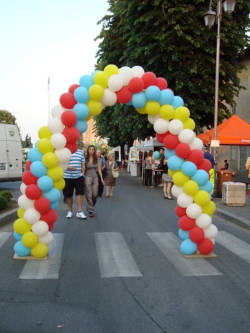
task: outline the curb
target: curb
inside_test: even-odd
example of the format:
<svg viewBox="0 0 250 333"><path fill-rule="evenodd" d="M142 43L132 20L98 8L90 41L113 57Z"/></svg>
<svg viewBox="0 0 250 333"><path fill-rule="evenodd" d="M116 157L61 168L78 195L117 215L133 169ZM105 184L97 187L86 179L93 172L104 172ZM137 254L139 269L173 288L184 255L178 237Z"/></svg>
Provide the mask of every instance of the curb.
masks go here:
<svg viewBox="0 0 250 333"><path fill-rule="evenodd" d="M229 221L238 225L249 230L250 230L250 221L247 219L243 217L240 217L232 213L226 211L222 209L217 207L215 216L216 215L225 218L227 218Z"/></svg>
<svg viewBox="0 0 250 333"><path fill-rule="evenodd" d="M0 214L0 226L6 225L7 224L13 221L17 218L17 208L13 208L13 209L9 211L2 214Z"/></svg>

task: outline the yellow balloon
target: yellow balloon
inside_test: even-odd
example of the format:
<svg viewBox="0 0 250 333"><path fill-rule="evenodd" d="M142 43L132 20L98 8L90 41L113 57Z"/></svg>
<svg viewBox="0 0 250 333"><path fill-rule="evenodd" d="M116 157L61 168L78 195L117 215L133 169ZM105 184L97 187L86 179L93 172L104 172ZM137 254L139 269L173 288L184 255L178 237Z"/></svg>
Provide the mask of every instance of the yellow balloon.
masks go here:
<svg viewBox="0 0 250 333"><path fill-rule="evenodd" d="M87 107L88 105L89 111L91 116L96 116L101 113L102 109L102 104L100 102L93 100L91 100L87 102Z"/></svg>
<svg viewBox="0 0 250 333"><path fill-rule="evenodd" d="M51 143L49 139L45 138L43 138L39 140L37 145L37 149L43 154L45 154L49 152L53 152L54 150L54 148Z"/></svg>
<svg viewBox="0 0 250 333"><path fill-rule="evenodd" d="M32 247L31 251L31 255L34 257L39 258L43 258L47 256L48 252L48 247L43 243L38 243L33 247Z"/></svg>
<svg viewBox="0 0 250 333"><path fill-rule="evenodd" d="M65 186L65 181L62 177L59 181L55 182L54 183L54 187L59 190L62 191Z"/></svg>
<svg viewBox="0 0 250 333"><path fill-rule="evenodd" d="M105 75L106 74L109 78L111 75L118 74L119 69L118 68L116 65L110 64L108 65L104 68Z"/></svg>
<svg viewBox="0 0 250 333"><path fill-rule="evenodd" d="M52 134L48 128L47 126L44 126L40 128L38 132L38 135L40 139L44 138L51 139L49 138L53 135Z"/></svg>
<svg viewBox="0 0 250 333"><path fill-rule="evenodd" d="M197 192L194 197L194 201L199 205L202 207L206 206L209 202L210 201L210 197L209 193L203 190L201 190Z"/></svg>
<svg viewBox="0 0 250 333"><path fill-rule="evenodd" d="M24 216L25 210L21 208L19 208L17 212L17 214L19 218L23 218Z"/></svg>
<svg viewBox="0 0 250 333"><path fill-rule="evenodd" d="M92 115L90 114L89 113L88 117L85 118L86 123L87 122L91 119Z"/></svg>
<svg viewBox="0 0 250 333"><path fill-rule="evenodd" d="M190 113L189 109L183 106L179 107L175 110L175 113L174 118L177 119L182 120L180 121L185 122L189 119Z"/></svg>
<svg viewBox="0 0 250 333"><path fill-rule="evenodd" d="M56 166L57 166L58 162L58 158L56 154L51 152L47 152L49 153L44 154L42 158L42 161L44 165L48 168L52 168Z"/></svg>
<svg viewBox="0 0 250 333"><path fill-rule="evenodd" d="M30 248L35 246L38 242L38 237L34 232L30 231L28 232L26 232L22 237L22 241L23 245Z"/></svg>
<svg viewBox="0 0 250 333"><path fill-rule="evenodd" d="M97 84L92 85L89 89L89 95L92 100L99 100L103 97L104 93L104 88L101 86Z"/></svg>
<svg viewBox="0 0 250 333"><path fill-rule="evenodd" d="M27 223L23 218L18 218L20 219L17 219L14 223L13 227L16 232L20 234L23 234L29 231L30 231L31 227L32 227L31 224Z"/></svg>
<svg viewBox="0 0 250 333"><path fill-rule="evenodd" d="M143 114L147 113L146 112L146 111L145 107L141 108L138 108L136 109L138 113Z"/></svg>
<svg viewBox="0 0 250 333"><path fill-rule="evenodd" d="M154 101L148 101L145 106L146 113L148 113L150 115L157 115L159 112L160 108L160 104L158 102Z"/></svg>
<svg viewBox="0 0 250 333"><path fill-rule="evenodd" d="M96 73L94 77L94 83L99 85L103 87L104 88L106 88L108 85L108 76L104 71L100 71Z"/></svg>
<svg viewBox="0 0 250 333"><path fill-rule="evenodd" d="M164 105L160 107L160 112L159 110L161 118L166 119L166 120L173 119L175 114L175 112L174 108L170 105Z"/></svg>
<svg viewBox="0 0 250 333"><path fill-rule="evenodd" d="M54 182L56 182L60 180L63 176L64 172L62 168L58 166L56 167L55 167L48 169L47 174L50 178L51 177Z"/></svg>
<svg viewBox="0 0 250 333"><path fill-rule="evenodd" d="M169 169L168 168L168 172L169 176L173 178L174 174L178 171L176 171Z"/></svg>
<svg viewBox="0 0 250 333"><path fill-rule="evenodd" d="M183 186L189 179L189 177L185 175L182 171L177 171L173 176L173 180L174 184L176 184L178 186Z"/></svg>
<svg viewBox="0 0 250 333"><path fill-rule="evenodd" d="M184 129L189 129L194 130L195 128L195 123L193 119L190 118L186 121L185 121L183 125L184 125Z"/></svg>
<svg viewBox="0 0 250 333"><path fill-rule="evenodd" d="M191 196L193 196L199 191L199 187L197 183L194 181L190 180L188 181L184 184L183 189L185 193Z"/></svg>
<svg viewBox="0 0 250 333"><path fill-rule="evenodd" d="M207 214L211 216L214 214L216 210L216 206L214 202L212 201L210 201L206 206L202 207L202 212L205 214Z"/></svg>

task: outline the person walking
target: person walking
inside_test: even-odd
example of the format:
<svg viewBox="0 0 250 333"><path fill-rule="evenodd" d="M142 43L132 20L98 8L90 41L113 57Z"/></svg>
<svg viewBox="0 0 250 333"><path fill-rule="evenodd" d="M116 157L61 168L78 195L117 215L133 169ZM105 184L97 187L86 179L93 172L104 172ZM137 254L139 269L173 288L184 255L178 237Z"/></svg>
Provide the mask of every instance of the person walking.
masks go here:
<svg viewBox="0 0 250 333"><path fill-rule="evenodd" d="M153 160L152 155L153 157L153 151L149 151L149 152L145 160L145 184L148 188L151 187L152 189L152 174Z"/></svg>
<svg viewBox="0 0 250 333"><path fill-rule="evenodd" d="M101 169L103 179L104 179L104 175L105 171L106 161L104 157L101 153L101 150L97 150L96 155L97 153L97 156ZM104 186L99 175L99 173L97 173L98 177L99 184L98 185L98 197L102 197Z"/></svg>
<svg viewBox="0 0 250 333"><path fill-rule="evenodd" d="M67 168L64 173L65 187L63 190L64 197L65 197L68 209L66 216L69 219L73 217L73 198L74 190L76 195L77 209L76 217L81 219L85 219L87 218L82 209L84 189L84 177L83 177L85 170L85 159L84 154L82 150L78 149L75 153L72 154Z"/></svg>
<svg viewBox="0 0 250 333"><path fill-rule="evenodd" d="M117 163L113 160L113 155L111 154L109 154L106 162L105 171L105 175L104 179L105 183L105 190L106 198L111 197L113 196L113 192L115 187L116 182L116 178L113 177L113 171L118 171L118 167Z"/></svg>
<svg viewBox="0 0 250 333"><path fill-rule="evenodd" d="M173 182L172 178L168 175L168 169L167 160L165 157L162 164L163 175L162 173L163 189L164 198L170 200L172 200L171 191L171 189Z"/></svg>
<svg viewBox="0 0 250 333"><path fill-rule="evenodd" d="M90 217L94 217L94 208L95 206L98 193L98 177L97 172L103 185L103 179L100 164L97 157L96 152L94 145L90 145L87 150L86 162L85 171L85 186L86 190L87 210L88 212Z"/></svg>

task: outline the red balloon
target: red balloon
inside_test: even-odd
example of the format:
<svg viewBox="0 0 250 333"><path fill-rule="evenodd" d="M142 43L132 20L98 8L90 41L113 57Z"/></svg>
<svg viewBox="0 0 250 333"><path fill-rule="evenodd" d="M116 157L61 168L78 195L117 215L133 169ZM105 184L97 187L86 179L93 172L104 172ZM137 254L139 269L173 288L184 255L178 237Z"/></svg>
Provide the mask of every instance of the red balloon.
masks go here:
<svg viewBox="0 0 250 333"><path fill-rule="evenodd" d="M189 155L191 151L191 150L188 144L184 143L179 143L181 144L178 144L175 151L177 156L181 158L187 158Z"/></svg>
<svg viewBox="0 0 250 333"><path fill-rule="evenodd" d="M194 149L193 151L192 149L187 159L192 162L196 164L197 165L201 164L202 163L204 159L204 155L202 151L197 149Z"/></svg>
<svg viewBox="0 0 250 333"><path fill-rule="evenodd" d="M194 228L190 230L189 235L189 237L193 242L198 243L202 242L204 239L204 232L202 228L198 227L194 227Z"/></svg>
<svg viewBox="0 0 250 333"><path fill-rule="evenodd" d="M26 170L29 171L30 171L30 167L32 163L31 161L27 160L26 165Z"/></svg>
<svg viewBox="0 0 250 333"><path fill-rule="evenodd" d="M179 144L179 141L178 136L171 134L167 134L165 137L163 142L166 148L171 150L176 148L175 147Z"/></svg>
<svg viewBox="0 0 250 333"><path fill-rule="evenodd" d="M198 249L200 253L205 255L209 254L213 251L214 247L214 245L212 241L210 239L206 238L203 241L198 244Z"/></svg>
<svg viewBox="0 0 250 333"><path fill-rule="evenodd" d="M38 179L38 177L36 177L29 171L25 171L22 176L22 180L25 185L27 185L36 184Z"/></svg>
<svg viewBox="0 0 250 333"><path fill-rule="evenodd" d="M144 86L144 83L142 79L137 77L132 78L129 82L128 87L128 89L133 93L138 93L142 91Z"/></svg>
<svg viewBox="0 0 250 333"><path fill-rule="evenodd" d="M167 82L164 78L158 77L156 80L156 81L155 85L159 87L160 89L161 90L166 89L168 87L168 83Z"/></svg>
<svg viewBox="0 0 250 333"><path fill-rule="evenodd" d="M54 223L57 219L57 214L55 210L54 209L50 209L46 214L41 215L40 220L41 220L49 224L50 224Z"/></svg>
<svg viewBox="0 0 250 333"><path fill-rule="evenodd" d="M50 202L47 198L41 197L39 199L35 200L34 205L35 209L41 214L46 214L50 209Z"/></svg>
<svg viewBox="0 0 250 333"><path fill-rule="evenodd" d="M126 104L127 103L131 100L132 96L132 94L128 87L125 86L116 93L117 97L117 102L120 103Z"/></svg>
<svg viewBox="0 0 250 333"><path fill-rule="evenodd" d="M73 108L76 103L77 105L77 103L73 95L74 94L69 93L65 93L60 96L60 102L61 106L67 109L71 109Z"/></svg>
<svg viewBox="0 0 250 333"><path fill-rule="evenodd" d="M169 132L168 131L162 134L156 133L156 137L158 142L163 143L165 137Z"/></svg>
<svg viewBox="0 0 250 333"><path fill-rule="evenodd" d="M145 89L152 85L156 85L156 81L157 79L156 75L152 72L147 72L143 74L141 78L143 80L144 84L144 89Z"/></svg>
<svg viewBox="0 0 250 333"><path fill-rule="evenodd" d="M77 151L78 147L77 143L67 143L65 147L69 149L70 150L72 154Z"/></svg>
<svg viewBox="0 0 250 333"><path fill-rule="evenodd" d="M74 84L70 86L68 90L68 92L72 94L73 95L76 88L80 87L80 85L78 84Z"/></svg>
<svg viewBox="0 0 250 333"><path fill-rule="evenodd" d="M49 231L53 230L55 222L54 224L54 222L52 223L48 223L49 229Z"/></svg>
<svg viewBox="0 0 250 333"><path fill-rule="evenodd" d="M42 193L41 189L36 185L34 184L30 184L32 185L28 185L25 191L26 196L30 199L32 200L36 200L36 199L40 198L40 197Z"/></svg>
<svg viewBox="0 0 250 333"><path fill-rule="evenodd" d="M75 142L79 139L80 135L79 131L76 128L72 127L66 127L63 131L62 133L65 137L67 141L67 143L77 143Z"/></svg>
<svg viewBox="0 0 250 333"><path fill-rule="evenodd" d="M186 215L185 215L181 217L178 222L179 227L183 230L188 231L186 230L190 230L194 227L195 223L195 219L192 219L190 218Z"/></svg>
<svg viewBox="0 0 250 333"><path fill-rule="evenodd" d="M176 206L175 211L175 212L178 217L182 217L182 216L186 215L186 208L183 208L179 206Z"/></svg>
<svg viewBox="0 0 250 333"><path fill-rule="evenodd" d="M71 111L64 111L61 115L61 120L64 125L68 127L70 127L74 126L77 120L77 118L75 112Z"/></svg>
<svg viewBox="0 0 250 333"><path fill-rule="evenodd" d="M198 169L202 169L208 172L209 172L212 167L212 165L210 161L208 159L204 158L201 164L198 165Z"/></svg>

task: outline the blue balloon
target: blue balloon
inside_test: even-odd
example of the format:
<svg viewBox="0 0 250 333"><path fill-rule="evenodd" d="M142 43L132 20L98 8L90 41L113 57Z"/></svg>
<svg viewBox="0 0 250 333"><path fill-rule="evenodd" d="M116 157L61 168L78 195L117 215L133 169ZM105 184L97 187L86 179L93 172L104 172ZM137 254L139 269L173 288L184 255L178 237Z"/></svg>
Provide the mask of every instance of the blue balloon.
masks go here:
<svg viewBox="0 0 250 333"><path fill-rule="evenodd" d="M21 240L23 235L18 233L15 231L14 231L13 235L16 240L19 241Z"/></svg>
<svg viewBox="0 0 250 333"><path fill-rule="evenodd" d="M181 229L178 230L178 235L180 239L184 241L185 240L189 238L189 231L185 231Z"/></svg>
<svg viewBox="0 0 250 333"><path fill-rule="evenodd" d="M30 160L31 162L40 161L41 161L42 157L42 155L37 148L33 148L31 149L30 149L27 155L29 161Z"/></svg>
<svg viewBox="0 0 250 333"><path fill-rule="evenodd" d="M89 96L88 89L85 87L80 87L76 88L74 92L74 96L77 101L77 102L81 103L85 103L89 100Z"/></svg>
<svg viewBox="0 0 250 333"><path fill-rule="evenodd" d="M133 93L132 100L132 105L136 108L143 108L145 105L147 101L145 94L142 92L134 94Z"/></svg>
<svg viewBox="0 0 250 333"><path fill-rule="evenodd" d="M43 193L43 197L47 198L50 202L55 202L59 200L60 198L60 191L58 189L54 188L53 187L50 191L46 192Z"/></svg>
<svg viewBox="0 0 250 333"><path fill-rule="evenodd" d="M99 70L96 70L92 72L91 75L94 79L95 74L99 72Z"/></svg>
<svg viewBox="0 0 250 333"><path fill-rule="evenodd" d="M14 251L17 255L22 257L29 256L30 254L30 248L27 247L22 244L21 240L17 242L16 242L14 246Z"/></svg>
<svg viewBox="0 0 250 333"><path fill-rule="evenodd" d="M174 108L175 109L184 105L184 103L183 99L179 96L174 96L172 103L171 103Z"/></svg>
<svg viewBox="0 0 250 333"><path fill-rule="evenodd" d="M47 176L43 176L39 178L37 182L38 187L44 192L50 191L53 187L53 179L52 181L51 177Z"/></svg>
<svg viewBox="0 0 250 333"><path fill-rule="evenodd" d="M88 117L89 113L89 110L86 104L80 103L79 103L75 105L73 109L76 115L78 120L83 120Z"/></svg>
<svg viewBox="0 0 250 333"><path fill-rule="evenodd" d="M82 120L78 120L75 125L74 127L78 129L80 133L81 134L87 130L88 126L86 121Z"/></svg>
<svg viewBox="0 0 250 333"><path fill-rule="evenodd" d="M172 103L174 96L173 92L169 89L164 89L160 91L160 95L159 102L161 105L170 104Z"/></svg>
<svg viewBox="0 0 250 333"><path fill-rule="evenodd" d="M86 74L87 75L83 75L80 79L79 83L81 84L79 85L88 89L94 84L94 81L93 76Z"/></svg>
<svg viewBox="0 0 250 333"><path fill-rule="evenodd" d="M191 177L196 173L197 169L196 165L192 162L188 161L185 161L182 166L182 172L186 175Z"/></svg>
<svg viewBox="0 0 250 333"><path fill-rule="evenodd" d="M165 159L169 159L172 155L173 156L177 155L175 154L175 150L170 150L166 148L164 150L164 156L167 158Z"/></svg>
<svg viewBox="0 0 250 333"><path fill-rule="evenodd" d="M171 156L168 160L167 165L168 163L168 167L172 170L176 171L180 169L181 169L182 165L184 161L184 159L180 158L177 156Z"/></svg>
<svg viewBox="0 0 250 333"><path fill-rule="evenodd" d="M41 161L36 161L31 164L30 170L34 176L38 177L38 178L46 175L47 171L47 169Z"/></svg>
<svg viewBox="0 0 250 333"><path fill-rule="evenodd" d="M211 193L213 189L213 185L209 180L206 184L202 185L199 187L201 191L202 190L203 190L209 193Z"/></svg>
<svg viewBox="0 0 250 333"><path fill-rule="evenodd" d="M187 255L191 255L196 252L197 248L197 244L193 242L188 238L189 239L187 239L183 241L182 242L180 246L180 250L182 254Z"/></svg>
<svg viewBox="0 0 250 333"><path fill-rule="evenodd" d="M132 105L132 101L131 100L127 103L125 104L128 105L130 105L128 106Z"/></svg>
<svg viewBox="0 0 250 333"><path fill-rule="evenodd" d="M209 180L209 176L207 172L204 170L197 170L197 171L192 178L193 180L197 182L199 186L205 185L208 181Z"/></svg>
<svg viewBox="0 0 250 333"><path fill-rule="evenodd" d="M145 92L146 98L151 101L158 101L160 97L161 93L161 91L157 86L151 85L153 86L148 87Z"/></svg>
<svg viewBox="0 0 250 333"><path fill-rule="evenodd" d="M55 202L51 202L50 207L50 208L55 210L56 209L57 209L59 205L59 201L53 201Z"/></svg>
<svg viewBox="0 0 250 333"><path fill-rule="evenodd" d="M160 159L160 152L158 151L154 151L153 156L154 160L156 160Z"/></svg>

